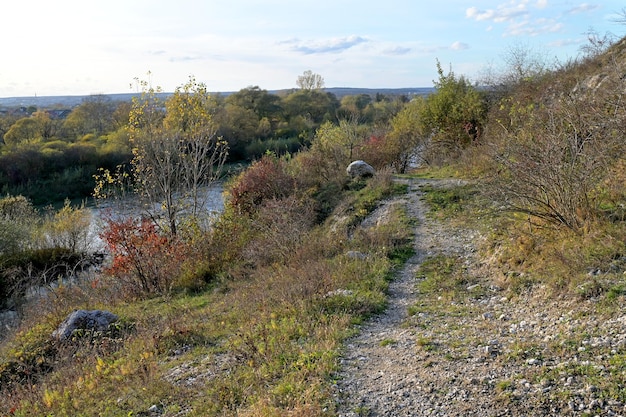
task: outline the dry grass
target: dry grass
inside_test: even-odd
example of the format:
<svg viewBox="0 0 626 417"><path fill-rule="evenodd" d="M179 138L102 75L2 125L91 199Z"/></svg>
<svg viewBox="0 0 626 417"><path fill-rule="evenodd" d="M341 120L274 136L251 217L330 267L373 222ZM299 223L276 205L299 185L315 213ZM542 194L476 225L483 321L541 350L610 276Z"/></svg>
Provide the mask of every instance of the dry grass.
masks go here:
<svg viewBox="0 0 626 417"><path fill-rule="evenodd" d="M310 416L331 415L334 407L330 392L331 378L342 341L352 332L352 324L381 309L385 303L385 289L393 267L388 256L406 244L402 216L395 216L386 228L368 231L367 237L348 239L348 230L329 232L328 226L313 227L305 222L293 224L294 204L274 204L249 223L232 230L230 237L246 250L238 258L222 252L207 263L215 271L220 259L238 260L243 267L228 265L225 274L204 291L196 293L178 293L130 302L105 284L58 290L33 310L21 331L0 346L0 375L16 382L2 385L3 398L0 413L20 416L61 415L81 416L147 414L150 407L155 406L165 415L184 413L191 416L229 415L264 416L279 415ZM62 346L54 343L50 334L67 313L76 308L106 308L121 316L119 332L103 338L97 335ZM358 191L349 191L347 196L354 203L373 210L377 196L389 195L390 181L375 180ZM346 251L363 249L368 244L368 259L356 259L344 255ZM21 377L11 369L12 364L30 366ZM263 244L271 251L263 252ZM337 233L346 238L337 240ZM240 238L232 233L244 233Z"/></svg>

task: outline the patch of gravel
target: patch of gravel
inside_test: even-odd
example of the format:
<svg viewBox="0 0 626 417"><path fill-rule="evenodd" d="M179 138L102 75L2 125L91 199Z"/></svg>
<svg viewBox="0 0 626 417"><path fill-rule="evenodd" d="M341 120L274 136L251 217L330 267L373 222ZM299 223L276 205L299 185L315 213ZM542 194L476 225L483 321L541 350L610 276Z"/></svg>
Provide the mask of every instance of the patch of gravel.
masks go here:
<svg viewBox="0 0 626 417"><path fill-rule="evenodd" d="M624 389L616 391L603 384L603 377L626 379L626 372L622 366L626 361L626 317L623 313L602 318L593 301L567 300L547 300L541 289L525 295L512 295L500 289L481 263L475 248L482 238L478 232L444 224L428 216L420 186L428 184L437 188L455 184L447 181L411 179L408 194L384 203L365 224L370 227L380 222L388 204L405 204L409 216L415 220L415 255L406 263L390 286L388 309L361 326L358 335L348 341L341 357L335 392L338 415L342 417L367 416L556 416L564 415L625 416ZM440 254L459 257L471 279L466 296L455 300L419 293L417 271L426 258ZM409 316L407 308L414 305L417 313Z"/></svg>

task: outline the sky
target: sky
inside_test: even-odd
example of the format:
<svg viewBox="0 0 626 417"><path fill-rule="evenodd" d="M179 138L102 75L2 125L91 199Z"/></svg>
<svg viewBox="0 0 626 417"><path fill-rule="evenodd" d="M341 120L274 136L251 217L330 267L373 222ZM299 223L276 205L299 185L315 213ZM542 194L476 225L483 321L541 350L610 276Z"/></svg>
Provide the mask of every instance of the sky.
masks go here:
<svg viewBox="0 0 626 417"><path fill-rule="evenodd" d="M513 50L525 50L547 62L563 62L578 57L590 34L615 36L617 40L625 35L624 4L613 0L429 0L318 0L312 1L280 0L4 0L0 8L0 97L106 94L136 92L136 78L169 92L193 79L206 85L209 91L237 91L252 85L268 90L295 88L298 76L309 70L322 76L327 87L386 88L431 87L437 78L436 61L445 69L479 82L489 68L498 72Z"/></svg>

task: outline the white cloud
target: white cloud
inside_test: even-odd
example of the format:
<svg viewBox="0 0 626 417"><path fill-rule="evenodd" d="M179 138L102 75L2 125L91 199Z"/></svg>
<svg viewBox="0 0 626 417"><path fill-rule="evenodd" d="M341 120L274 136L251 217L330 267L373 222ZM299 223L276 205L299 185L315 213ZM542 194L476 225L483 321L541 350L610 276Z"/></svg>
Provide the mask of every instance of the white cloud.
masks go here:
<svg viewBox="0 0 626 417"><path fill-rule="evenodd" d="M386 48L388 49L383 50L383 54L388 55L395 55L395 56L408 54L411 50L411 48L404 47L400 46L395 46L397 47Z"/></svg>
<svg viewBox="0 0 626 417"><path fill-rule="evenodd" d="M583 3L579 5L571 8L566 12L569 14L574 14L587 12L595 10L600 8L600 5L594 4Z"/></svg>
<svg viewBox="0 0 626 417"><path fill-rule="evenodd" d="M459 41L455 41L450 47L450 49L459 51L460 50L464 50L469 49L469 45L465 43Z"/></svg>
<svg viewBox="0 0 626 417"><path fill-rule="evenodd" d="M502 3L493 9L481 10L476 7L471 7L466 10L466 18L472 19L478 21L487 21L496 24L506 24L503 36L536 36L541 34L558 32L563 30L564 25L553 18L538 17L539 9L544 9L548 7L548 0L534 0L531 4L531 0L512 0L505 3ZM596 7L584 4L571 10L591 10ZM491 31L494 25L489 25L486 31ZM534 9L529 7L529 5L534 5Z"/></svg>
<svg viewBox="0 0 626 417"><path fill-rule="evenodd" d="M520 17L527 16L528 12L526 6L527 1L522 0L518 4L514 1L508 3L502 4L495 9L480 10L476 7L471 7L466 10L466 17L478 21L492 21L498 23L508 22Z"/></svg>
<svg viewBox="0 0 626 417"><path fill-rule="evenodd" d="M560 31L563 29L564 25L551 19L538 19L532 22L526 20L524 21L511 23L504 34L506 36L536 36L547 33L555 33Z"/></svg>
<svg viewBox="0 0 626 417"><path fill-rule="evenodd" d="M327 39L319 41L307 41L303 42L296 40L292 42L286 41L284 43L293 45L291 48L292 50L306 55L313 54L339 53L362 43L368 42L368 40L360 36L353 35L348 37Z"/></svg>
<svg viewBox="0 0 626 417"><path fill-rule="evenodd" d="M469 18L474 19L478 21L489 20L491 20L495 14L493 10L482 11L477 9L476 7L471 7L466 10L466 17Z"/></svg>

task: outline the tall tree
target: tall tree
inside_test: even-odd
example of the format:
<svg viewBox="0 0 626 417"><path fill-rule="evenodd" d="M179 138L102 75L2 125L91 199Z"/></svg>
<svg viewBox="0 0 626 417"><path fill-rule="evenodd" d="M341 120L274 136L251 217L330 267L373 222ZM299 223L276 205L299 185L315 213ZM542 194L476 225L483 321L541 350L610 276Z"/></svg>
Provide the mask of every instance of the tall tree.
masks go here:
<svg viewBox="0 0 626 417"><path fill-rule="evenodd" d="M4 142L8 145L15 145L22 142L40 139L46 140L52 137L55 132L55 126L47 112L33 112L31 116L19 119L11 126L4 136Z"/></svg>
<svg viewBox="0 0 626 417"><path fill-rule="evenodd" d="M246 158L245 149L255 138L259 122L258 117L253 110L241 106L237 104L226 102L215 119L219 124L218 134L226 140L229 146L230 157L237 159L242 159Z"/></svg>
<svg viewBox="0 0 626 417"><path fill-rule="evenodd" d="M265 117L272 118L276 117L281 112L280 99L276 94L271 94L266 90L261 89L257 86L250 86L228 96L225 100L226 104L232 104L253 111L258 117L260 119Z"/></svg>
<svg viewBox="0 0 626 417"><path fill-rule="evenodd" d="M28 117L17 120L7 131L4 136L4 143L8 145L15 145L21 142L39 138L41 137L41 128L38 122L34 118Z"/></svg>
<svg viewBox="0 0 626 417"><path fill-rule="evenodd" d="M106 132L113 130L114 126L114 113L116 109L116 103L111 100L111 98L104 95L92 95L85 98L80 105L73 110L68 116L64 123L64 128L69 130L74 136L82 136L89 133L99 136Z"/></svg>
<svg viewBox="0 0 626 417"><path fill-rule="evenodd" d="M296 85L300 88L304 90L319 90L324 88L325 84L323 77L320 75L312 72L311 70L308 70L298 77L296 81Z"/></svg>
<svg viewBox="0 0 626 417"><path fill-rule="evenodd" d="M201 187L210 185L217 177L227 155L227 145L217 136L212 116L215 111L215 103L204 85L191 78L187 84L176 89L175 93L164 104L157 96L158 89L154 89L146 83L142 83L144 94L133 102L133 108L130 114L130 129L134 155L132 164L138 190L147 200L149 214L156 223L159 213L154 212L154 207L162 207L167 223L168 232L176 236L183 213L195 217L199 215L206 202L201 195Z"/></svg>
<svg viewBox="0 0 626 417"><path fill-rule="evenodd" d="M314 90L298 90L284 98L283 103L287 118L303 117L308 120L313 128L318 126L325 121L336 120L337 110L341 105L334 94L326 92Z"/></svg>
<svg viewBox="0 0 626 417"><path fill-rule="evenodd" d="M217 127L212 117L217 113L217 102L209 93L204 83L197 83L194 78L190 78L189 82L183 86L176 89L175 94L166 101L165 131L172 132L179 137L179 168L182 172L183 183L181 189L185 197L190 200L189 213L194 217L199 216L206 206L206 194L202 197L201 188L209 185L218 178L228 153L227 144L217 134Z"/></svg>

